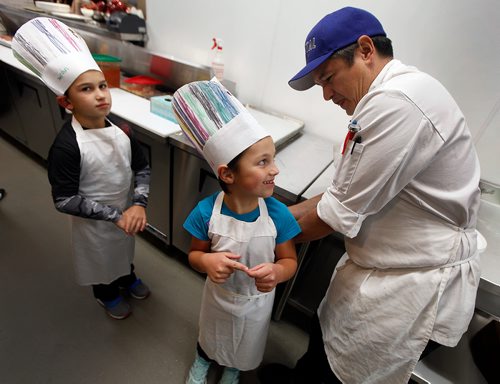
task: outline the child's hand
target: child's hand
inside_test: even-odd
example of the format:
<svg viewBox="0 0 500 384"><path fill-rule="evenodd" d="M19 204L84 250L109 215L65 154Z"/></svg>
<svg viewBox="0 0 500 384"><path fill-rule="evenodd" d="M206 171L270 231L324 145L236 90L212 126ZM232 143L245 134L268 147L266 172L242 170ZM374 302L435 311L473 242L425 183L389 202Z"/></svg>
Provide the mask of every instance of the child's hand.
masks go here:
<svg viewBox="0 0 500 384"><path fill-rule="evenodd" d="M225 282L235 270L247 271L248 267L237 261L240 257L240 256L227 252L217 252L215 253L206 253L203 257L204 268L208 276L214 283L221 284Z"/></svg>
<svg viewBox="0 0 500 384"><path fill-rule="evenodd" d="M128 235L134 235L138 232L144 230L146 225L146 215L144 207L137 205L133 205L123 212L121 217L115 224L121 229Z"/></svg>
<svg viewBox="0 0 500 384"><path fill-rule="evenodd" d="M269 292L273 290L279 282L278 275L278 269L282 267L274 263L264 263L253 267L253 268L247 270L247 275L255 279L255 284L257 289L262 292Z"/></svg>

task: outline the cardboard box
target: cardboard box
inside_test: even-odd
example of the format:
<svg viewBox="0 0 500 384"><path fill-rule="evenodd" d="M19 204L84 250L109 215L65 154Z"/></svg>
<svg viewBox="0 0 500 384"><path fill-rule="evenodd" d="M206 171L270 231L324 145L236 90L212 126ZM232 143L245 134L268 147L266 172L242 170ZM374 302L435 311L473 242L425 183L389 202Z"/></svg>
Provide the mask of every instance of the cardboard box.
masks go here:
<svg viewBox="0 0 500 384"><path fill-rule="evenodd" d="M156 96L150 98L150 112L167 119L175 123L178 123L173 112L171 103L172 101L172 96L168 95L162 96Z"/></svg>

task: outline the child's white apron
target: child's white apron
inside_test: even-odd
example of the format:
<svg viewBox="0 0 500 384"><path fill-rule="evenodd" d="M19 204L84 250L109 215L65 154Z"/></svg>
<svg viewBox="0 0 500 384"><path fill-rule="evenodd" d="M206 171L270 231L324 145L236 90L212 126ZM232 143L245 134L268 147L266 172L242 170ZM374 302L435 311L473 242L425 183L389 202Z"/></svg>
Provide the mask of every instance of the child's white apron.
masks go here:
<svg viewBox="0 0 500 384"><path fill-rule="evenodd" d="M81 156L79 194L88 199L124 210L129 203L132 174L131 165L131 150L129 138L121 129L114 125L105 128L84 130L78 121L73 118L72 122ZM98 284L102 283L107 284L120 277L130 273L130 267L134 254L134 237L127 235L112 222L82 218L75 216L71 216L72 224L72 242L77 282L82 285Z"/></svg>
<svg viewBox="0 0 500 384"><path fill-rule="evenodd" d="M275 291L264 293L258 291L255 285L255 280L242 271L236 270L224 284L215 284L207 277L203 294L200 316L200 326L199 343L208 356L222 365L245 370L255 369L262 361L267 338ZM227 251L242 256L238 261L250 268L264 262L274 262L275 258L274 254L276 233L275 225L269 216L264 200L259 198L260 217L254 222L244 222L221 214L224 193L222 191L216 199L209 225L209 234L212 244L211 252Z"/></svg>

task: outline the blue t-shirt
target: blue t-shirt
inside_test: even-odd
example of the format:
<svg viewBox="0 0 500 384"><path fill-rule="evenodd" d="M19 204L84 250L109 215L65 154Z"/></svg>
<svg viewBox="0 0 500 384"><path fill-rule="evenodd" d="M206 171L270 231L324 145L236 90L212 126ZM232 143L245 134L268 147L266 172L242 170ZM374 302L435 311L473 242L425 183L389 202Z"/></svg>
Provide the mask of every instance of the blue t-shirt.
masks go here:
<svg viewBox="0 0 500 384"><path fill-rule="evenodd" d="M273 221L277 231L276 244L279 244L291 239L301 232L300 227L293 216L285 205L273 197L269 197L264 199L269 215ZM190 234L200 240L205 241L209 241L208 233L209 221L212 213L216 198L220 192L217 192L199 202L186 219L183 226ZM255 222L260 215L260 211L258 207L253 211L243 214L239 214L232 212L223 202L221 213L241 221L250 222Z"/></svg>

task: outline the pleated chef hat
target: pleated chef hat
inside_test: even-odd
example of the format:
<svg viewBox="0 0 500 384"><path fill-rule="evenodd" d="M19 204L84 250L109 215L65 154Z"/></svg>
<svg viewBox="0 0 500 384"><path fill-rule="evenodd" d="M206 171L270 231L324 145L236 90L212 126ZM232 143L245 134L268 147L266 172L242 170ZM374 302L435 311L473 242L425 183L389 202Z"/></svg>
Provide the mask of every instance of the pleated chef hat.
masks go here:
<svg viewBox="0 0 500 384"><path fill-rule="evenodd" d="M83 38L65 24L55 19L43 17L39 17L29 21L20 27L12 40L12 48L14 56L34 73L54 92L58 95L63 95L78 76L89 70L101 71L91 54Z"/></svg>
<svg viewBox="0 0 500 384"><path fill-rule="evenodd" d="M270 135L255 119L243 105L218 81L211 81L198 81L187 84L177 90L173 97L172 106L177 119L183 131L197 149L209 163L214 173L218 176L218 166L227 164L243 151L260 140Z"/></svg>

